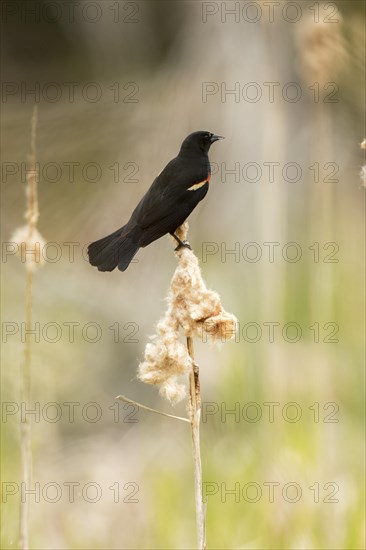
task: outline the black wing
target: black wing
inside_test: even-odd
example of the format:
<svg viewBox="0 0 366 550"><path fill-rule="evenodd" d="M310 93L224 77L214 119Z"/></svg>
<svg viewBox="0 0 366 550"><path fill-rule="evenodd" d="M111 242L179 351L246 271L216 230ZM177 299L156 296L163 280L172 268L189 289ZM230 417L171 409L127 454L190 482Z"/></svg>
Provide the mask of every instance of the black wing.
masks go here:
<svg viewBox="0 0 366 550"><path fill-rule="evenodd" d="M157 239L168 233L174 232L187 218L195 207L205 196L208 190L208 181L206 184L194 191L185 191L179 202L176 200L165 217L161 217L161 216L143 229L142 234L139 240L139 244L142 248L146 246Z"/></svg>
<svg viewBox="0 0 366 550"><path fill-rule="evenodd" d="M130 222L137 225L143 229L147 229L153 225L162 223L162 227L169 226L168 219L172 220L173 226L175 219L179 220L182 216L184 211L184 218L176 227L180 225L198 203L206 195L208 188L208 184L204 185L196 190L188 191L189 187L206 179L208 175L208 167L203 163L193 167L190 163L184 162L178 157L170 161L167 165L154 181L150 188L139 203L132 214ZM180 216L178 211L183 211ZM165 232L169 232L168 228Z"/></svg>

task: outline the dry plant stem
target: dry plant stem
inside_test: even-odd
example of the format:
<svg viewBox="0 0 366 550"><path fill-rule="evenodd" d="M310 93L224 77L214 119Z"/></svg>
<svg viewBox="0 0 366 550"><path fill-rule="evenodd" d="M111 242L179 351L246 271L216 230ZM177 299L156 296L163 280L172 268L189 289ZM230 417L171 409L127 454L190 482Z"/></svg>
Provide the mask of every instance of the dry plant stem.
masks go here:
<svg viewBox="0 0 366 550"><path fill-rule="evenodd" d="M28 335L32 325L32 297L33 275L31 266L26 264L26 309L25 313L26 321L27 337L25 342L24 355L21 371L21 400L28 410L30 404L31 382L31 342ZM38 216L37 184L36 169L36 150L35 145L37 118L37 107L35 106L33 110L31 125L31 137L29 161L30 161L30 169L27 176L27 209L26 216L28 224L28 238L31 240L36 227ZM30 487L32 478L32 459L31 436L31 426L28 414L26 415L20 427L20 437L21 457L22 479L25 487ZM23 550L29 550L29 499L21 499L20 507L19 547Z"/></svg>
<svg viewBox="0 0 366 550"><path fill-rule="evenodd" d="M29 415L26 415L20 426L21 431L20 436L22 475L22 480L26 487L31 487L32 469L31 432L31 425L29 419ZM27 338L24 351L24 358L22 366L21 383L22 383L21 396L21 402L25 403L26 407L29 408L30 402L30 378L31 356L31 346L30 339ZM29 499L22 499L20 503L20 534L19 547L23 550L28 550L29 546ZM32 291L33 275L30 269L27 269L26 300L26 324L27 330L30 330L32 322Z"/></svg>
<svg viewBox="0 0 366 550"><path fill-rule="evenodd" d="M26 216L28 223L29 237L31 238L34 231L35 230L39 215L38 207L37 184L36 161L36 131L38 111L36 106L34 105L31 122L31 136L29 160L30 164L30 169L27 175L27 211Z"/></svg>
<svg viewBox="0 0 366 550"><path fill-rule="evenodd" d="M205 511L202 492L202 470L200 450L200 430L201 408L199 373L199 368L194 362L193 339L187 336L187 346L188 352L192 360L192 368L189 377L190 401L190 415L192 434L192 446L194 466L195 499L196 503L196 519L198 547L199 550L206 550Z"/></svg>
<svg viewBox="0 0 366 550"><path fill-rule="evenodd" d="M179 420L186 422L190 422L190 420L186 418L173 415L160 411L157 410L141 404L122 395L120 395L116 397L116 399L121 400L125 402L139 407L140 408L171 418Z"/></svg>

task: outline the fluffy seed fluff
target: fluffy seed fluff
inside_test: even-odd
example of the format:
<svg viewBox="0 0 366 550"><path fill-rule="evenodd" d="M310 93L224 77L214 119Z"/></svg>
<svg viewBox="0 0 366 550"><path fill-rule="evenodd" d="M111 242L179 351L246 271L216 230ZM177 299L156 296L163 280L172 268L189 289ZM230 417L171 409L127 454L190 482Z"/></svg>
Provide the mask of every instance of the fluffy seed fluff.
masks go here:
<svg viewBox="0 0 366 550"><path fill-rule="evenodd" d="M31 235L30 234L28 226L22 226L15 231L11 238L11 244L15 244L17 248L16 251L23 263L25 263L27 269L33 272L46 263L42 253L45 243L44 239L36 228L33 229Z"/></svg>
<svg viewBox="0 0 366 550"><path fill-rule="evenodd" d="M345 40L343 33L343 21L339 11L332 24L329 24L326 20L327 14L326 4L319 3L318 7L319 9L318 20L314 20L314 14L308 14L296 25L295 36L295 44L297 51L298 65L306 82L311 85L318 81L322 90L326 84L333 81L338 75L347 61L347 52ZM326 93L330 93L331 89L325 88Z"/></svg>
<svg viewBox="0 0 366 550"><path fill-rule="evenodd" d="M160 385L160 394L172 403L176 403L182 400L186 394L186 386L177 382L177 377L187 373L192 367L192 360L189 355L186 346L181 343L179 336L179 331L181 327L185 337L197 337L205 341L224 341L234 338L237 324L235 316L225 311L222 306L219 295L214 291L208 289L204 283L198 261L192 250L183 247L176 252L179 262L171 281L167 299L167 309L162 319L158 322L157 333L146 346L144 360L138 367L138 378L145 383ZM188 225L186 221L176 232L180 239L185 240L188 232Z"/></svg>

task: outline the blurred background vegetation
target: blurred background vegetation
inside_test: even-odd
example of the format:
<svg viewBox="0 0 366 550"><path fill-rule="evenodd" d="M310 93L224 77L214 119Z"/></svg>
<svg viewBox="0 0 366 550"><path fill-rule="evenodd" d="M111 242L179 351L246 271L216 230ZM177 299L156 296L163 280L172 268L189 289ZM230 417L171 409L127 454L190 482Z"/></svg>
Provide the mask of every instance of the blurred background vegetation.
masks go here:
<svg viewBox="0 0 366 550"><path fill-rule="evenodd" d="M185 424L114 403L118 393L170 413L185 414L184 403L173 409L159 397L158 390L136 381L136 369L164 305L164 299L176 262L169 237L162 239L141 252L126 272L100 273L89 265L82 253L88 243L120 227L159 171L177 152L185 135L202 128L227 137L213 147L210 156L214 169L209 195L190 217L190 242L201 259L205 282L221 294L224 307L239 317L240 338L217 349L197 342L197 359L201 367L203 401L215 404L202 427L203 477L211 493L206 514L209 549L364 549L364 193L359 176L363 159L359 144L364 136L364 1L314 2L279 3L271 20L266 2L238 2L240 14L224 15L235 3L179 1L77 2L71 16L67 2L19 1L2 3L2 209L2 242L9 242L15 229L24 223L24 169L29 147L29 123L35 99L39 106L37 144L40 214L39 229L49 245L46 265L34 275L34 322L40 323L40 339L32 348L32 400L40 404L40 417L33 417L33 478L41 487L39 503L31 496L31 549L89 548L184 549L195 546L195 524L190 432ZM23 354L21 324L24 320L25 270L18 257L3 256L2 319L20 329L14 336L3 336L2 401L19 404L19 375ZM20 413L2 417L2 482L20 483L19 435ZM19 493L3 501L2 549L18 545ZM59 501L51 502L55 492L41 494L48 482L63 488ZM85 493L88 482L101 489L101 498L93 503L93 486ZM282 253L292 256L302 250L297 262L286 261ZM73 500L67 495L72 482L78 483ZM293 173L290 162L302 167L299 179ZM290 343L297 326L303 331L298 341ZM239 85L240 97L223 93ZM275 83L273 101L269 100L268 82ZM225 408L239 411L241 416L225 415ZM276 243L272 262L267 243ZM270 340L268 323L278 323ZM269 177L268 163L274 163L274 178ZM299 88L302 94L298 101L290 100ZM274 499L269 498L269 484L274 483ZM207 242L216 253L207 256ZM74 324L74 338L69 337L70 324ZM235 486L240 493L224 495ZM240 257L225 252L237 248ZM254 263L255 250L263 255ZM70 402L76 403L72 419Z"/></svg>

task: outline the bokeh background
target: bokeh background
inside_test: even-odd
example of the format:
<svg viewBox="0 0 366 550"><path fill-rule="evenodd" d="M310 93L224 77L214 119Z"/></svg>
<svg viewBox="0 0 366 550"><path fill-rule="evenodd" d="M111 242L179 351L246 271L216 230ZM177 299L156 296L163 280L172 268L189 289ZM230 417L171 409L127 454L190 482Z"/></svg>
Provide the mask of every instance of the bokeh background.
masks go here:
<svg viewBox="0 0 366 550"><path fill-rule="evenodd" d="M190 217L190 242L200 258L206 284L220 293L224 307L236 315L240 323L238 341L225 343L218 349L196 341L204 405L211 404L202 427L203 476L211 491L207 511L208 549L364 549L364 189L359 175L363 161L360 145L364 136L364 1L267 3L263 2L113 1L67 2L2 2L2 242L11 242L13 232L24 223L26 164L30 140L30 120L34 103L38 103L37 158L39 165L39 230L48 244L45 265L34 274L33 321L39 323L40 339L32 344L32 400L41 411L32 417L33 481L40 483L39 503L31 495L31 549L184 549L196 547L191 437L187 425L115 402L115 396L122 393L149 406L175 414L186 415L184 403L173 408L159 396L157 388L144 385L136 379L136 369L165 305L164 300L176 262L169 236L142 250L126 272L100 273L85 260L85 245L122 225L159 171L177 152L186 134L202 128L227 137L210 150L213 172L209 194ZM2 255L2 320L20 330L3 336L2 400L20 406L20 368L24 353L25 269L18 257ZM20 412L2 417L2 480L21 484L19 442ZM17 547L20 493L2 499L2 548ZM68 496L71 483L77 483L73 500ZM275 323L273 337L269 338L269 323ZM267 243L275 243L272 259Z"/></svg>

